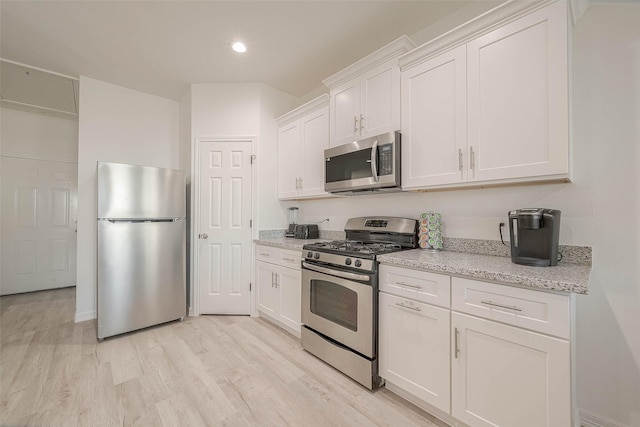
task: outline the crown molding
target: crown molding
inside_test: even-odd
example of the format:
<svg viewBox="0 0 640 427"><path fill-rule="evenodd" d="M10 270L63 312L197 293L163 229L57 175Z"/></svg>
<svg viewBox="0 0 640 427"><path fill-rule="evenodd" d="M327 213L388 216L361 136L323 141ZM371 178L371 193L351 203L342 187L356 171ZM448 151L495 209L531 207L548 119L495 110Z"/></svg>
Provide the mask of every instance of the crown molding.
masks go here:
<svg viewBox="0 0 640 427"><path fill-rule="evenodd" d="M351 80L368 71L390 60L399 57L417 47L415 44L408 36L404 35L399 38L386 45L335 74L323 80L322 83L331 90L346 82Z"/></svg>
<svg viewBox="0 0 640 427"><path fill-rule="evenodd" d="M515 21L521 17L555 2L557 0L542 0L528 1L510 0L463 24L423 44L399 58L399 65L402 72L409 69L443 52L459 46L508 23Z"/></svg>
<svg viewBox="0 0 640 427"><path fill-rule="evenodd" d="M294 121L312 112L329 105L329 94L323 94L318 97L282 115L276 119L278 126L281 126Z"/></svg>

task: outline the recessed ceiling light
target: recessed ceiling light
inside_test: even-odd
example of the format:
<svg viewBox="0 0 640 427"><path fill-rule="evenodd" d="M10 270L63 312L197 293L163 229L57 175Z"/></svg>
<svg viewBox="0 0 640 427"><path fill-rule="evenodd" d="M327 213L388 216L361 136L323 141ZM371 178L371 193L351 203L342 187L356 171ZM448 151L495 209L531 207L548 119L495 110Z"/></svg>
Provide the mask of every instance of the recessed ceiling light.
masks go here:
<svg viewBox="0 0 640 427"><path fill-rule="evenodd" d="M234 44L233 42L232 49L235 51L239 53L243 53L246 52L247 49L244 43L240 42L235 42Z"/></svg>

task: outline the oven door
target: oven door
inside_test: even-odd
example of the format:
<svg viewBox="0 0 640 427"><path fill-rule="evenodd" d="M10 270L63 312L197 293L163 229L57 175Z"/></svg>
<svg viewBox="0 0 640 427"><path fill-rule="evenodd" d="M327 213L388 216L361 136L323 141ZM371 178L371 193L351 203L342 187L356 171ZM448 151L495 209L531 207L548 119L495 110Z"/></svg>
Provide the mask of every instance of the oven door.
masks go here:
<svg viewBox="0 0 640 427"><path fill-rule="evenodd" d="M310 270L330 270L325 267L320 267L304 262L302 270L302 323L312 329L371 359L375 357L374 323L376 310L376 296L373 285L374 275L354 274L368 279L369 283L361 283L357 281L335 276L328 273ZM334 274L355 275L352 273L338 271Z"/></svg>

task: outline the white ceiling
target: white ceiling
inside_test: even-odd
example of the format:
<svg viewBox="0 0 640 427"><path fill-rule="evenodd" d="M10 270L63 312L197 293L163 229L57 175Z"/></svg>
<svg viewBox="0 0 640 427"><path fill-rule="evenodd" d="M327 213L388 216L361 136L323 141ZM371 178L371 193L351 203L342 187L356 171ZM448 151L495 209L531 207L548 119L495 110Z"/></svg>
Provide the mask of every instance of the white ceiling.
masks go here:
<svg viewBox="0 0 640 427"><path fill-rule="evenodd" d="M319 86L322 80L403 34L411 35L469 4L468 0L360 1L108 1L18 1L0 0L0 54L2 58L72 76L82 75L171 99L181 99L190 83L235 82L261 82L297 97L303 96ZM242 56L230 50L230 43L242 39L248 46L248 52Z"/></svg>

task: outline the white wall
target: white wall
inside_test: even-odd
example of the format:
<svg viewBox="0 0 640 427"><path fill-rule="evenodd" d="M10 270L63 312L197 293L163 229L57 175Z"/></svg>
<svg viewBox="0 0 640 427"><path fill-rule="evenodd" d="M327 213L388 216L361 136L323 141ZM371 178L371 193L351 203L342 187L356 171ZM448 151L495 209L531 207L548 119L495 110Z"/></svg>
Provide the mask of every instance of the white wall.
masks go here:
<svg viewBox="0 0 640 427"><path fill-rule="evenodd" d="M193 84L181 102L181 122L190 121L190 141L187 148L184 138L181 142L181 152L192 158L192 146L199 137L231 137L235 136L254 137L256 142L254 148L257 157L256 172L256 197L258 217L255 218L256 229L273 228L283 228L286 223L283 206L277 199L277 190L273 176L277 161L277 132L275 118L292 108L295 98L260 83L216 83L212 84ZM192 223L192 234L197 232L197 224ZM191 208L193 208L195 195L192 194ZM191 296L190 305L194 302ZM184 111L190 110L189 115Z"/></svg>
<svg viewBox="0 0 640 427"><path fill-rule="evenodd" d="M2 107L0 114L0 128L1 155L23 157L33 159L72 162L77 162L78 142L78 122L75 120Z"/></svg>
<svg viewBox="0 0 640 427"><path fill-rule="evenodd" d="M192 138L191 119L191 89L189 89L181 99L179 105L179 161L180 169L185 170L186 179L190 184L191 176L191 142Z"/></svg>
<svg viewBox="0 0 640 427"><path fill-rule="evenodd" d="M577 146L584 145L582 162L574 166L587 169L588 179L586 187L591 195L591 223L590 242L594 250L594 261L589 296L578 299L578 356L579 407L599 419L610 420L625 426L640 426L640 263L640 175L638 168L640 159L640 2L591 6L575 30L574 39L574 139ZM584 196L578 192L572 198Z"/></svg>
<svg viewBox="0 0 640 427"><path fill-rule="evenodd" d="M289 110L296 99L291 96L260 83L223 83L219 84L195 84L191 86L191 129L192 139L214 136L249 136L257 138L254 149L257 156L256 172L258 215L255 219L258 229L285 227L286 221L281 204L277 199L277 191L273 177L277 162L277 130L275 118Z"/></svg>
<svg viewBox="0 0 640 427"><path fill-rule="evenodd" d="M276 172L277 168L277 145L278 129L275 119L293 108L295 98L267 86L263 86L261 90L260 137L257 166L258 170L258 229L285 229L288 223L287 208L294 205L290 202L279 202L277 198Z"/></svg>
<svg viewBox="0 0 640 427"><path fill-rule="evenodd" d="M578 296L578 399L584 416L612 426L640 426L640 212L640 42L640 2L591 6L575 30L573 56L574 182L569 184L537 185L501 188L367 196L301 202L301 221L314 222L329 216L332 221L320 225L325 229L341 230L347 217L378 214L416 217L421 211L434 210L444 214L446 236L499 240L498 221L505 220L508 210L524 207L547 207L560 209L562 213L560 244L585 245L593 247L593 264L589 296Z"/></svg>
<svg viewBox="0 0 640 427"><path fill-rule="evenodd" d="M41 160L47 160L69 162L77 162L78 144L78 121L27 111L1 107L0 112L0 155ZM3 235L0 231L0 241ZM3 274L0 270L0 278Z"/></svg>
<svg viewBox="0 0 640 427"><path fill-rule="evenodd" d="M97 161L106 161L172 168L179 168L179 104L175 101L146 94L85 77L80 77L80 99L78 166L78 262L76 297L76 322L93 318L96 314L96 223L95 174Z"/></svg>
<svg viewBox="0 0 640 427"><path fill-rule="evenodd" d="M256 137L255 151L257 156L256 170L257 174L257 200L258 208L257 229L281 228L287 225L283 206L277 199L277 189L273 179L277 161L277 130L275 118L291 109L296 99L291 96L260 83L223 83L219 84L195 84L191 86L191 139L210 136L249 136Z"/></svg>

